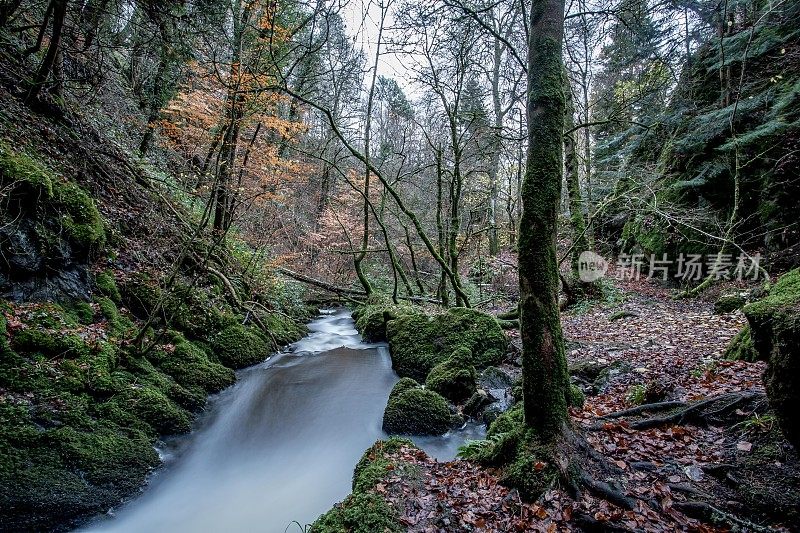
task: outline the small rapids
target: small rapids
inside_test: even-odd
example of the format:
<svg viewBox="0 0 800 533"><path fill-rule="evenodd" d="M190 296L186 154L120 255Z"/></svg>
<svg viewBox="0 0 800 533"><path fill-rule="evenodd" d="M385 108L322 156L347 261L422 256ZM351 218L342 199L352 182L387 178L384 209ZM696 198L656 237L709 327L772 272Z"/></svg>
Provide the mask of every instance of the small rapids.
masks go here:
<svg viewBox="0 0 800 533"><path fill-rule="evenodd" d="M175 438L158 450L166 465L153 476L142 494L106 517L95 520L83 531L124 533L157 532L298 532L350 492L353 468L363 453L375 440L387 437L381 428L382 416L391 387L399 379L392 369L387 345L362 342L347 309L328 310L309 325L310 334L262 363L241 371L235 385L212 398L191 435ZM483 438L483 427L469 424L442 437L420 437L413 440L433 457L442 460L452 459L465 439Z"/></svg>

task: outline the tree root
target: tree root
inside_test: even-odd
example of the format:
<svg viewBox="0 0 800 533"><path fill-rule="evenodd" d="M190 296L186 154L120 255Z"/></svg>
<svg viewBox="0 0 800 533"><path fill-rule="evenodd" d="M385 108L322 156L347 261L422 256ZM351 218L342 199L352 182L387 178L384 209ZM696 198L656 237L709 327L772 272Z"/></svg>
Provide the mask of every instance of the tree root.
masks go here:
<svg viewBox="0 0 800 533"><path fill-rule="evenodd" d="M642 414L646 412L653 412L664 411L687 406L686 402L680 401L667 401L663 402L645 404L625 410L615 412L602 416L601 419L613 419Z"/></svg>
<svg viewBox="0 0 800 533"><path fill-rule="evenodd" d="M588 491L596 496L606 500L615 505L626 510L634 510L637 506L637 499L625 495L620 491L615 489L607 482L596 480L585 472L582 472L580 478L581 485L587 489Z"/></svg>
<svg viewBox="0 0 800 533"><path fill-rule="evenodd" d="M724 414L744 402L763 397L762 393L750 391L745 391L718 395L687 405L685 402L669 401L644 405L608 414L601 418L605 420L622 418L654 411L662 411L679 408L680 409L668 415L649 418L629 423L628 427L635 430L643 430L666 425L705 421L713 417ZM719 402L726 402L722 407L706 412L705 409ZM600 423L590 427L591 430L599 430L604 428L605 424Z"/></svg>
<svg viewBox="0 0 800 533"><path fill-rule="evenodd" d="M724 523L732 527L741 528L748 531L763 532L765 533L774 531L772 528L761 526L750 521L721 510L705 502L695 501L689 501L685 502L674 502L672 507L687 516L712 523Z"/></svg>
<svg viewBox="0 0 800 533"><path fill-rule="evenodd" d="M655 417L631 423L629 427L635 430L642 430L665 425L674 424L683 424L689 422L706 420L713 416L721 414L731 409L742 402L761 396L760 393L749 391L744 392L730 393L714 396L694 403L669 415L659 417ZM702 412L704 409L720 401L728 401L723 407L707 413Z"/></svg>

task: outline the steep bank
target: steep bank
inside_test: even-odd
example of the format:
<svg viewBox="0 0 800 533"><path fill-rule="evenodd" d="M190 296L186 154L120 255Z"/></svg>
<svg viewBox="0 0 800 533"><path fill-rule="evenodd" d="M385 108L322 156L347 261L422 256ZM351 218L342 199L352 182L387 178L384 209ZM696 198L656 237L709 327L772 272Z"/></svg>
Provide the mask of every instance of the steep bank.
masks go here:
<svg viewBox="0 0 800 533"><path fill-rule="evenodd" d="M265 253L252 250L233 235L213 235L198 228L203 208L171 186L171 176L125 151L108 136L77 115L52 120L33 113L0 88L0 298L0 530L63 530L135 493L160 461L153 447L159 437L189 431L207 396L235 382L233 370L260 361L277 348L300 337L309 311L287 285L274 278L264 264Z"/></svg>

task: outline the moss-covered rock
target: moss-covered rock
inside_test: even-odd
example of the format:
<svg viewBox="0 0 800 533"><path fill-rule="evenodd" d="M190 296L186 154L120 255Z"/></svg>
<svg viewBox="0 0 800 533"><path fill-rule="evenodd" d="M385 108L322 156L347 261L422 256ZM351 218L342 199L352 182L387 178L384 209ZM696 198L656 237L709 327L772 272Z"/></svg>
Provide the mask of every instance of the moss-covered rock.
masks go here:
<svg viewBox="0 0 800 533"><path fill-rule="evenodd" d="M162 300L162 293L161 289L156 281L151 279L147 274L139 273L132 276L120 283L119 289L121 293L122 303L138 318L146 319L155 310L155 306Z"/></svg>
<svg viewBox="0 0 800 533"><path fill-rule="evenodd" d="M453 402L459 403L469 398L476 390L477 373L471 363L472 355L468 350L462 347L455 350L447 360L433 367L427 376L425 384L426 388L438 393Z"/></svg>
<svg viewBox="0 0 800 533"><path fill-rule="evenodd" d="M764 375L764 383L770 403L776 414L782 430L788 439L796 448L800 448L800 416L796 407L800 404L800 268L786 274L777 281L766 298L744 307L743 311L748 320L753 344L761 359L766 360L768 365Z"/></svg>
<svg viewBox="0 0 800 533"><path fill-rule="evenodd" d="M50 236L64 236L73 246L82 251L102 247L105 239L105 233L102 219L92 198L76 184L61 179L36 156L13 150L4 143L0 143L0 187L8 190L12 204L11 208L18 215L24 213L36 218L41 227L37 232L42 244L48 244Z"/></svg>
<svg viewBox="0 0 800 533"><path fill-rule="evenodd" d="M395 384L390 392L389 399L395 398L402 393L408 390L419 388L420 384L415 380L411 378L405 377L402 378Z"/></svg>
<svg viewBox="0 0 800 533"><path fill-rule="evenodd" d="M405 531L401 524L396 510L390 506L383 497L373 492L352 494L318 519L311 527L309 531L313 533L363 533L386 532L400 532Z"/></svg>
<svg viewBox="0 0 800 533"><path fill-rule="evenodd" d="M734 293L726 293L721 295L714 303L714 314L724 314L731 313L743 307L747 303L746 294L736 292Z"/></svg>
<svg viewBox="0 0 800 533"><path fill-rule="evenodd" d="M387 335L386 326L388 321L396 318L403 314L415 312L413 306L402 304L395 304L386 298L372 296L365 304L358 307L354 310L352 315L355 321L356 328L367 342L375 342L387 340Z"/></svg>
<svg viewBox="0 0 800 533"><path fill-rule="evenodd" d="M464 404L462 408L462 411L465 415L475 417L488 405L492 402L492 401L487 392L482 389L477 389Z"/></svg>
<svg viewBox="0 0 800 533"><path fill-rule="evenodd" d="M755 348L751 337L750 326L746 325L730 342L727 347L724 354L726 359L733 360L742 360L750 362L754 362L759 359L759 355Z"/></svg>
<svg viewBox="0 0 800 533"><path fill-rule="evenodd" d="M177 383L186 388L199 387L208 392L217 392L233 384L235 380L235 374L231 369L210 360L209 355L201 348L178 333L172 333L171 345L159 347L150 357L156 366L174 379Z"/></svg>
<svg viewBox="0 0 800 533"><path fill-rule="evenodd" d="M568 403L569 407L582 408L585 402L585 395L583 391L578 386L574 384L570 384L568 392Z"/></svg>
<svg viewBox="0 0 800 533"><path fill-rule="evenodd" d="M365 452L355 469L353 480L353 492L342 502L337 504L329 511L318 518L309 530L315 533L353 533L398 532L407 530L400 522L397 510L388 503L381 493L374 490L377 484L390 475L395 475L404 468L386 455L396 452L403 446L413 447L412 443L404 439L392 438L387 441L378 441Z"/></svg>
<svg viewBox="0 0 800 533"><path fill-rule="evenodd" d="M450 428L453 422L453 417L446 399L436 392L418 387L409 387L409 382L398 382L400 390L391 392L383 418L383 428L387 433L394 434L419 435L440 435L446 433Z"/></svg>
<svg viewBox="0 0 800 533"><path fill-rule="evenodd" d="M122 297L112 272L107 270L99 273L95 277L95 287L100 294L111 299L117 305L122 302Z"/></svg>
<svg viewBox="0 0 800 533"><path fill-rule="evenodd" d="M216 356L222 364L230 368L242 368L264 360L272 350L260 333L256 329L238 324L233 324L222 330L212 338L212 345Z"/></svg>
<svg viewBox="0 0 800 533"><path fill-rule="evenodd" d="M378 441L364 453L354 469L352 488L353 492L364 492L372 488L395 470L395 464L386 456L400 450L402 446L411 447L415 447L413 443L407 439L396 437L392 437L385 441Z"/></svg>
<svg viewBox="0 0 800 533"><path fill-rule="evenodd" d="M61 522L106 509L140 486L147 474L159 461L149 436L132 429L120 427L106 421L95 421L84 414L69 423L58 426L43 427L32 404L9 402L7 398L0 401L0 423L4 429L0 434L0 527L5 530L51 530L54 526L54 516Z"/></svg>
<svg viewBox="0 0 800 533"><path fill-rule="evenodd" d="M433 315L429 315L419 312L403 314L387 322L387 333L394 369L402 376L408 376L423 381L432 368L447 359L456 349L463 348L471 354L471 364L478 369L497 363L503 357L508 344L506 336L495 318L475 310L463 308L453 308L444 313Z"/></svg>

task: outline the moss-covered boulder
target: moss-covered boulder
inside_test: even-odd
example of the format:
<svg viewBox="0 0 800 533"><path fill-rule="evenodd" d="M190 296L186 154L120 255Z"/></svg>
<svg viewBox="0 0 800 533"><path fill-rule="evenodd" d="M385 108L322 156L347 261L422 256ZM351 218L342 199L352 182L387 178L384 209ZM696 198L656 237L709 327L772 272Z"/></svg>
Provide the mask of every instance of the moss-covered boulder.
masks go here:
<svg viewBox="0 0 800 533"><path fill-rule="evenodd" d="M754 362L759 359L759 355L754 346L752 340L750 326L746 325L730 342L726 348L724 355L727 360L742 360L750 362Z"/></svg>
<svg viewBox="0 0 800 533"><path fill-rule="evenodd" d="M366 342L377 342L387 340L387 333L386 326L388 321L396 318L403 314L415 312L413 306L405 304L395 304L387 299L380 297L372 297L363 305L359 306L354 310L352 315L355 321L356 328L362 336Z"/></svg>
<svg viewBox="0 0 800 533"><path fill-rule="evenodd" d="M446 433L453 424L453 417L446 399L436 392L412 385L410 380L400 380L390 395L383 417L383 429L389 434L420 435L440 435Z"/></svg>
<svg viewBox="0 0 800 533"><path fill-rule="evenodd" d="M96 274L94 281L96 290L102 295L111 299L115 304L119 305L122 301L122 297L116 282L112 271L107 270Z"/></svg>
<svg viewBox="0 0 800 533"><path fill-rule="evenodd" d="M264 360L272 350L272 348L257 329L237 324L233 324L222 330L212 338L212 345L214 352L220 363L230 368L242 368Z"/></svg>
<svg viewBox="0 0 800 533"><path fill-rule="evenodd" d="M403 446L413 447L412 443L406 439L392 438L386 441L378 441L365 452L355 469L353 479L353 492L343 501L321 516L311 525L310 532L315 533L369 533L380 532L385 533L406 531L400 521L398 512L376 489L377 484L404 469L404 465L393 460L387 455L396 452Z"/></svg>
<svg viewBox="0 0 800 533"><path fill-rule="evenodd" d="M796 269L782 276L771 289L768 297L744 307L743 311L748 320L753 344L760 357L767 361L768 365L764 375L764 383L770 403L776 414L782 430L788 439L796 448L800 448L800 413L797 408L800 403L800 269Z"/></svg>
<svg viewBox="0 0 800 533"><path fill-rule="evenodd" d="M103 220L93 200L85 190L75 183L67 180L47 164L47 159L40 154L11 147L0 139L0 188L3 192L3 206L0 210L0 254L5 260L0 263L0 291L18 301L72 298L84 299L88 296L91 284L88 268L90 260L105 246L105 230Z"/></svg>
<svg viewBox="0 0 800 533"><path fill-rule="evenodd" d="M434 366L429 373L425 382L426 388L438 393L453 402L459 403L469 398L476 390L477 373L471 362L473 354L463 347L456 349L447 360Z"/></svg>
<svg viewBox="0 0 800 533"><path fill-rule="evenodd" d="M433 367L447 359L456 349L463 348L471 354L470 364L479 369L498 363L505 353L508 341L497 320L492 316L468 308L453 308L443 313L432 315L417 312L403 314L387 322L386 328L394 369L402 376L408 376L418 380L424 380Z"/></svg>
<svg viewBox="0 0 800 533"><path fill-rule="evenodd" d="M742 308L747 302L746 293L732 292L734 293L726 293L721 295L714 303L714 314L728 314Z"/></svg>
<svg viewBox="0 0 800 533"><path fill-rule="evenodd" d="M171 343L154 350L150 358L159 369L173 378L177 383L186 388L198 387L207 392L217 392L233 384L235 380L235 374L231 369L211 360L208 353L196 344L189 341L179 333L173 331Z"/></svg>

